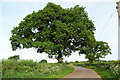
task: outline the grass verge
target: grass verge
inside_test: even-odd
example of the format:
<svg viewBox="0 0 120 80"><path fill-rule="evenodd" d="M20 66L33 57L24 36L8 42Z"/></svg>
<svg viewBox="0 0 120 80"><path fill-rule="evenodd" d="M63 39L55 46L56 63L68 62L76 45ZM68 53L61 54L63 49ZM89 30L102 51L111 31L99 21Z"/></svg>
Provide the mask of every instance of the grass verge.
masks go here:
<svg viewBox="0 0 120 80"><path fill-rule="evenodd" d="M18 60L20 61L14 60L3 60L2 63L2 78L61 78L65 76L74 70L74 65L72 64L68 64L62 63L64 64L56 63L40 63L34 62L31 60Z"/></svg>
<svg viewBox="0 0 120 80"><path fill-rule="evenodd" d="M118 79L118 76L114 74L113 73L113 72L104 68L98 68L95 66L89 66L83 65L81 66L87 68L92 69L100 75L103 80L109 80L107 79L112 80Z"/></svg>

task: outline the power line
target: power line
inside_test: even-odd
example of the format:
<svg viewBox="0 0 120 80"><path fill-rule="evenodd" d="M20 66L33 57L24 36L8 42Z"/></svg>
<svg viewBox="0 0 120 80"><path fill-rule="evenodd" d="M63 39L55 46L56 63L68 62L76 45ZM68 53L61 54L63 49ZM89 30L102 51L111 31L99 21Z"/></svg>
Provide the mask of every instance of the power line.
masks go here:
<svg viewBox="0 0 120 80"><path fill-rule="evenodd" d="M116 9L114 9L108 20L99 34L97 39L99 39L102 34L102 33L105 29L110 21L112 19L113 15L114 14Z"/></svg>

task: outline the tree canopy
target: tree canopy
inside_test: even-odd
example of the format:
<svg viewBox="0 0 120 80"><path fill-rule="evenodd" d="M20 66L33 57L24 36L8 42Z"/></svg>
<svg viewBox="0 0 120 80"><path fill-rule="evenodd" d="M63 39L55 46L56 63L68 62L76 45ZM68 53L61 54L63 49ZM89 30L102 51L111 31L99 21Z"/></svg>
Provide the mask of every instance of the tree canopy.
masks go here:
<svg viewBox="0 0 120 80"><path fill-rule="evenodd" d="M105 58L106 55L111 54L111 49L109 47L107 42L100 41L96 41L94 45L94 46L91 47L79 48L80 51L79 54L85 54L85 58L86 58L90 61L88 62L92 62L91 63L97 59L98 61L100 57L101 58Z"/></svg>
<svg viewBox="0 0 120 80"><path fill-rule="evenodd" d="M11 56L7 59L12 59L19 60L20 59L19 55L13 55L15 56Z"/></svg>
<svg viewBox="0 0 120 80"><path fill-rule="evenodd" d="M61 62L62 58L62 56L70 56L73 51L77 51L82 47L93 46L96 40L95 41L94 34L95 28L93 23L92 20L89 19L87 12L86 12L84 7L79 7L79 5L74 6L73 8L69 8L65 9L58 5L49 2L42 10L36 11L38 12L33 11L33 13L29 14L20 22L18 26L14 27L15 28L11 31L12 33L12 37L10 37L11 44L14 51L19 48L36 48L38 53L43 53L43 52L47 53L50 58L52 58L53 55L56 55L59 62Z"/></svg>

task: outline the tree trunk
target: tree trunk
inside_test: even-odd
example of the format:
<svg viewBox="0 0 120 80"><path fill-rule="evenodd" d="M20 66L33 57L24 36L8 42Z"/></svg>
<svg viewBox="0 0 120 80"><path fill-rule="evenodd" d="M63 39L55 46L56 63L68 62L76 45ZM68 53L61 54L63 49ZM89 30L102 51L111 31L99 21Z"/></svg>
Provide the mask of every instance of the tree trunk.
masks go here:
<svg viewBox="0 0 120 80"><path fill-rule="evenodd" d="M62 63L62 54L60 50L59 52L58 59L58 63Z"/></svg>
<svg viewBox="0 0 120 80"><path fill-rule="evenodd" d="M89 58L89 62L92 63L93 63L93 59Z"/></svg>

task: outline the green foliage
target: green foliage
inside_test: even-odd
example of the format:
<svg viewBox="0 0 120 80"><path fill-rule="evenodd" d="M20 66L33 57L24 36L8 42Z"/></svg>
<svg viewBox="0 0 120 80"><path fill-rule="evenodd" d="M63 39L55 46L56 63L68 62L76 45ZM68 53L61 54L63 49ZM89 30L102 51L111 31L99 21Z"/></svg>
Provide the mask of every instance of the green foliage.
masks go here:
<svg viewBox="0 0 120 80"><path fill-rule="evenodd" d="M39 62L40 63L47 63L47 60L44 59Z"/></svg>
<svg viewBox="0 0 120 80"><path fill-rule="evenodd" d="M69 64L69 62L67 61L63 62L66 64Z"/></svg>
<svg viewBox="0 0 120 80"><path fill-rule="evenodd" d="M75 61L75 63L79 63L79 61Z"/></svg>
<svg viewBox="0 0 120 80"><path fill-rule="evenodd" d="M79 48L80 51L79 54L85 54L85 59L86 57L89 61L90 62L92 63L93 61L98 60L100 59L98 58L105 58L106 55L111 54L111 49L109 47L107 42L100 41L96 41L94 45L92 46L88 46L84 48L83 46L83 48Z"/></svg>
<svg viewBox="0 0 120 80"><path fill-rule="evenodd" d="M92 45L95 41L94 34L95 28L93 23L91 19L90 21L87 12L85 12L84 7L80 7L77 5L74 7L65 9L60 6L53 3L49 3L41 10L40 10L37 12L34 11L33 13L28 15L21 21L17 27L13 27L15 28L11 31L12 33L12 37L10 37L11 44L14 51L19 48L36 48L38 53L40 53L44 52L48 53L48 54L51 59L54 54L58 60L61 60L62 56L70 56L72 52L73 51L77 51L78 49L78 47L89 46L87 45L92 46ZM61 59L58 59L59 58Z"/></svg>
<svg viewBox="0 0 120 80"><path fill-rule="evenodd" d="M61 78L68 74L74 70L74 66L71 64L66 64L50 63L39 63L35 62L32 60L20 60L18 61L13 59L11 60L2 60L2 77L5 78Z"/></svg>
<svg viewBox="0 0 120 80"><path fill-rule="evenodd" d="M18 60L19 58L20 60L19 55L14 55L16 56L12 56L7 59L13 59Z"/></svg>

